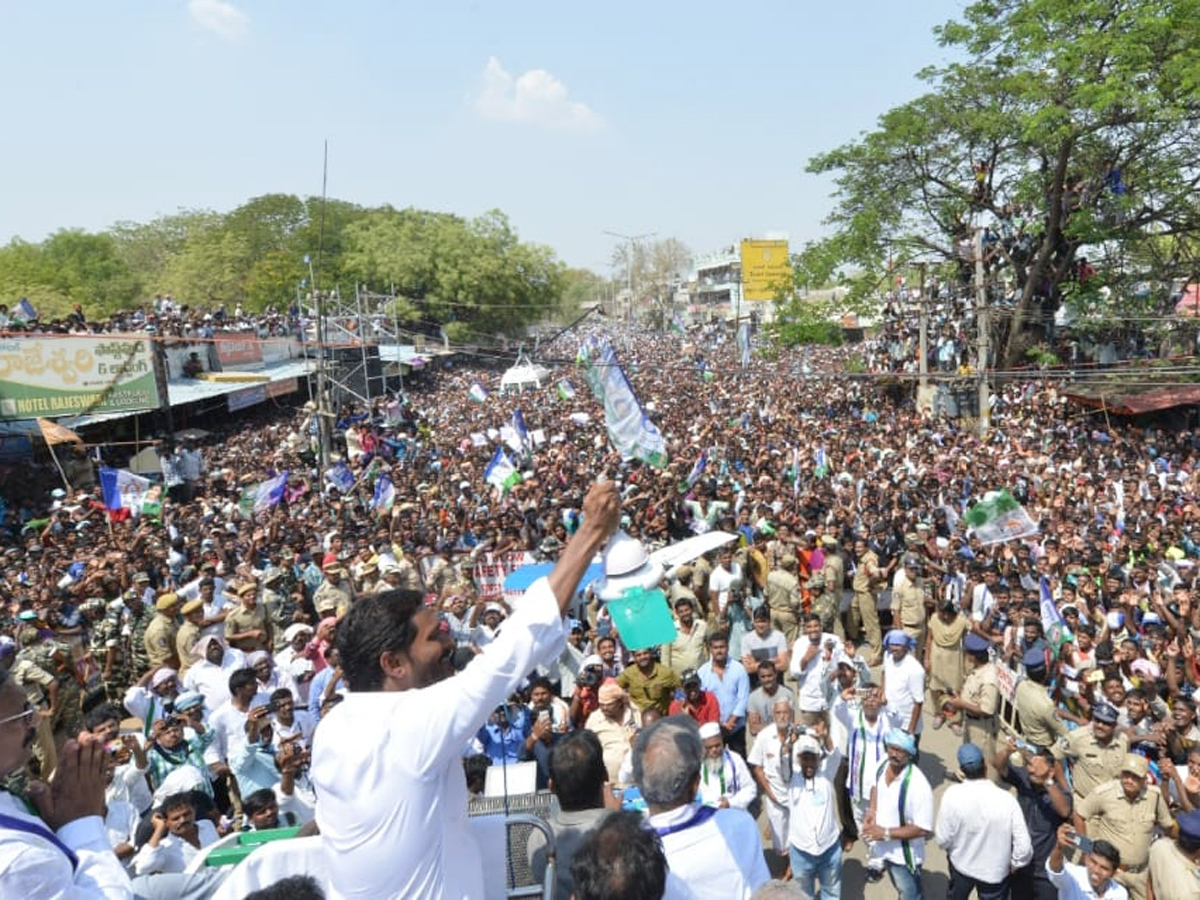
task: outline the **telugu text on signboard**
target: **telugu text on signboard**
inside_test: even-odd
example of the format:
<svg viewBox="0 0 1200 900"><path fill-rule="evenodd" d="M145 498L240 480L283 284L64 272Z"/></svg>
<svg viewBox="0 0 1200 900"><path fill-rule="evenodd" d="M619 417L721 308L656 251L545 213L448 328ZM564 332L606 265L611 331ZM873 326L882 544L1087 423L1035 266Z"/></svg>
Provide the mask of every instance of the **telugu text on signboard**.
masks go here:
<svg viewBox="0 0 1200 900"><path fill-rule="evenodd" d="M152 344L143 337L108 335L101 337L16 337L0 340L0 420L50 418L112 412L134 412L159 407L159 396L154 373Z"/></svg>

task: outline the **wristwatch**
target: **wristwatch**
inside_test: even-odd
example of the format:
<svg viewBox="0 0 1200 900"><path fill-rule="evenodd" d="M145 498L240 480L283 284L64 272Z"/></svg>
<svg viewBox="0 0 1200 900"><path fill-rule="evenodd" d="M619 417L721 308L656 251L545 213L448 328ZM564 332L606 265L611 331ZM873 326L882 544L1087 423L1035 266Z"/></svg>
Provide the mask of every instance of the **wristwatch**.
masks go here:
<svg viewBox="0 0 1200 900"><path fill-rule="evenodd" d="M884 828L884 834L883 838L884 842L890 842L891 839L890 828Z"/></svg>

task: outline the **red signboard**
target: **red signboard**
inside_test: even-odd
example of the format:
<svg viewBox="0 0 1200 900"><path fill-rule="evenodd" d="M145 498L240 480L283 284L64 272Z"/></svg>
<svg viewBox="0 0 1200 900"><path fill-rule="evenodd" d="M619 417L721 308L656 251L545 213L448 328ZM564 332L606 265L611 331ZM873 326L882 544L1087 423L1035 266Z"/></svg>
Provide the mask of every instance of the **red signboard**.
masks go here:
<svg viewBox="0 0 1200 900"><path fill-rule="evenodd" d="M260 364L262 360L262 345L254 331L231 333L219 333L214 340L216 355L223 371L232 366L242 366L250 364Z"/></svg>

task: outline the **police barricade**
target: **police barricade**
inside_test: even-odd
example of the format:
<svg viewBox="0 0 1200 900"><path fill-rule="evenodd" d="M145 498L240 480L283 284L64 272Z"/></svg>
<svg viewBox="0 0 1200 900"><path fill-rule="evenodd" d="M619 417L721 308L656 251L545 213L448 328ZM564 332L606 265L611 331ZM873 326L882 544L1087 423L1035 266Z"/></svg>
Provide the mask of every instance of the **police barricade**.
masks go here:
<svg viewBox="0 0 1200 900"><path fill-rule="evenodd" d="M1021 738L1022 734L1016 704L1016 691L1018 685L1025 677L1002 661L998 659L994 662L1000 698L999 707L997 711L997 723L999 732L1006 732Z"/></svg>

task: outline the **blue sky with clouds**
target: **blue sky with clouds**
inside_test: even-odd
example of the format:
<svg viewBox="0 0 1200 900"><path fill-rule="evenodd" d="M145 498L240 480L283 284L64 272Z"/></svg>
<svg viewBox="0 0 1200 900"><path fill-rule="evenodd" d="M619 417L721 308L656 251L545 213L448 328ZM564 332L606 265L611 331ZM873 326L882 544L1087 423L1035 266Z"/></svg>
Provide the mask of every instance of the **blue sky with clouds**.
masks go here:
<svg viewBox="0 0 1200 900"><path fill-rule="evenodd" d="M959 14L961 0L731 3L667 2L585 4L523 0L426 3L376 0L0 0L0 81L8 126L0 146L0 242L17 236L36 241L59 227L102 228L120 219L144 220L185 206L225 210L264 192L320 193L322 140L330 139L329 194L359 203L422 207L473 216L496 206L507 213L523 238L549 244L570 264L606 271L614 241L604 230L678 237L697 253L768 232L787 232L795 245L820 234L831 184L804 172L805 160L870 128L880 113L920 91L914 72L946 57L932 37L933 26Z"/></svg>

